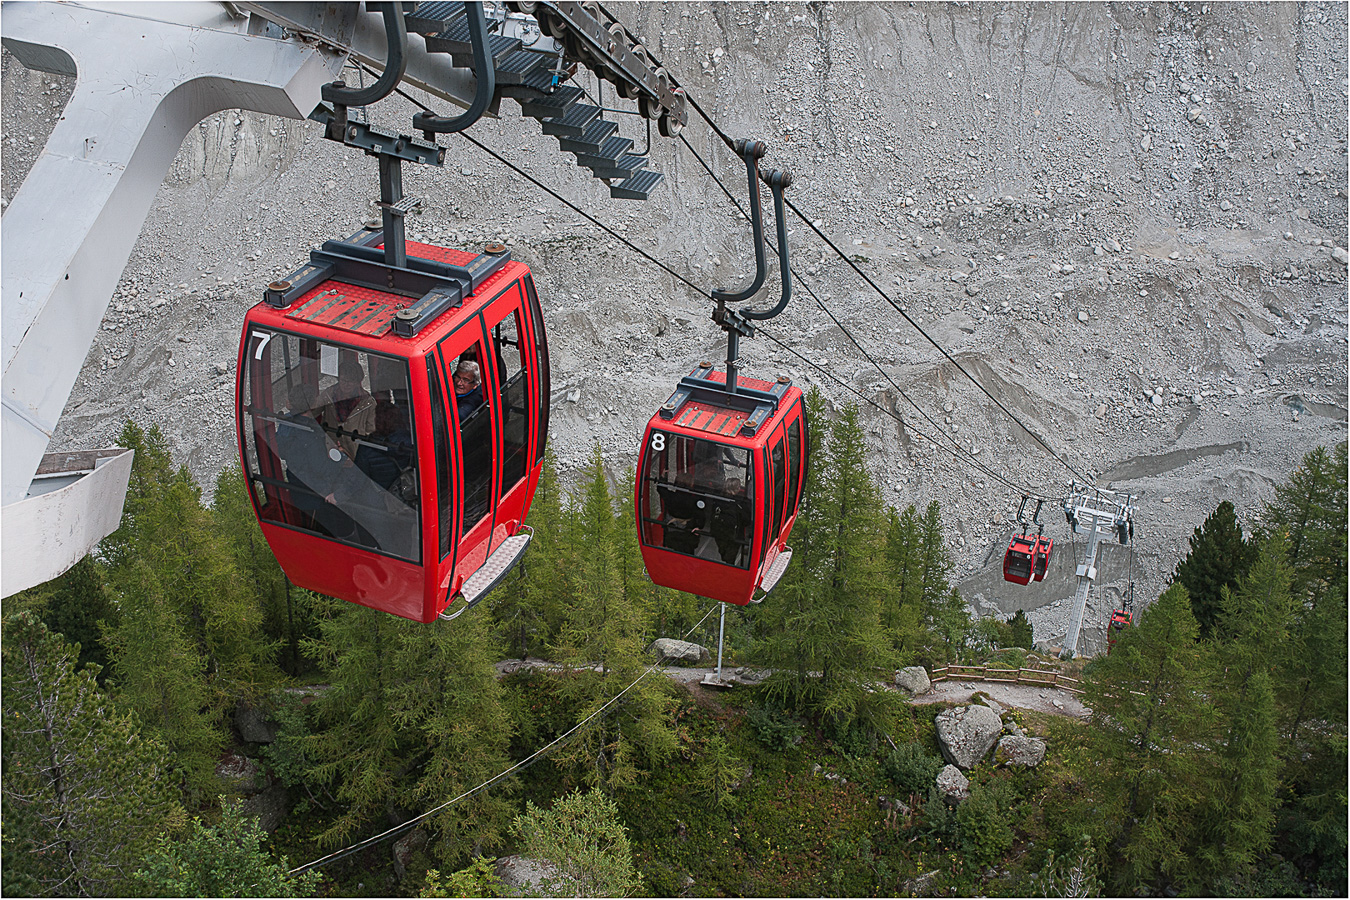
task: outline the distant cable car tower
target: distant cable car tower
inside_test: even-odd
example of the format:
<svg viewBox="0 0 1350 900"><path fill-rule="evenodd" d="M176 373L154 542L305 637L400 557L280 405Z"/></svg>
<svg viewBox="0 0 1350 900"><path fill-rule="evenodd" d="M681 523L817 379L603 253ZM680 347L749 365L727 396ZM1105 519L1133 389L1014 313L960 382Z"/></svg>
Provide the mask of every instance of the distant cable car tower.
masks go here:
<svg viewBox="0 0 1350 900"><path fill-rule="evenodd" d="M1122 546L1133 541L1133 519L1137 497L1133 495L1119 495L1115 492L1070 482L1070 493L1063 506L1072 532L1088 534L1088 543L1082 562L1077 568L1078 585L1069 626L1060 656L1065 659L1077 656L1077 647L1089 592L1097 573L1097 559L1101 538L1114 536Z"/></svg>

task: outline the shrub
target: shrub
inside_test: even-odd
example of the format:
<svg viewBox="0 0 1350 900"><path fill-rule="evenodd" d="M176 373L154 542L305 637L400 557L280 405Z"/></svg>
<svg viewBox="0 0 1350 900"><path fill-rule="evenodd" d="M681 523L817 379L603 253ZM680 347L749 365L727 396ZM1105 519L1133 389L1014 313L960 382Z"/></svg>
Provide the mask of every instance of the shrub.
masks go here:
<svg viewBox="0 0 1350 900"><path fill-rule="evenodd" d="M800 725L778 707L755 706L750 712L747 718L761 743L767 748L774 751L785 751L796 745L805 733Z"/></svg>
<svg viewBox="0 0 1350 900"><path fill-rule="evenodd" d="M915 793L922 794L932 787L939 771L943 768L944 764L941 758L931 756L917 743L900 745L890 753L883 765L884 772L895 784L902 794Z"/></svg>
<svg viewBox="0 0 1350 900"><path fill-rule="evenodd" d="M959 834L963 850L968 856L980 864L991 864L998 860L1012 845L1014 836L1012 829L993 792L979 784L972 785L970 797L959 806L956 813Z"/></svg>

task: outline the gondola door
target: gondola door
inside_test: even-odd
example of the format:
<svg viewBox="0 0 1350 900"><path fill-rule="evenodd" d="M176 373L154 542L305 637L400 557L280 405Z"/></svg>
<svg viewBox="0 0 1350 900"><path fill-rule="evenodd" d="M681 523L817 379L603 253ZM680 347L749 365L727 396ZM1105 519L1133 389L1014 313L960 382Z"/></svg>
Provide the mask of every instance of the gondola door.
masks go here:
<svg viewBox="0 0 1350 900"><path fill-rule="evenodd" d="M451 446L450 479L456 488L452 503L441 505L442 548L454 555L453 570L463 576L475 571L487 557L486 538L490 533L496 476L492 411L496 394L492 384L494 368L488 364L482 316L476 316L438 342L434 356L443 384L447 386L445 397L448 441ZM444 585L447 601L459 585ZM473 386L471 374L476 366L479 383Z"/></svg>

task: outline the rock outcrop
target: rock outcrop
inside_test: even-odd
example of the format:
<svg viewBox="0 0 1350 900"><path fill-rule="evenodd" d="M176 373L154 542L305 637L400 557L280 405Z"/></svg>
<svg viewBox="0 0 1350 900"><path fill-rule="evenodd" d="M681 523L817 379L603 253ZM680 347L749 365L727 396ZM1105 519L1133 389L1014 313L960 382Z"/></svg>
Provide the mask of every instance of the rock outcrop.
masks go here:
<svg viewBox="0 0 1350 900"><path fill-rule="evenodd" d="M945 802L951 805L955 805L969 797L969 781L955 765L947 765L938 774L936 778L936 785Z"/></svg>
<svg viewBox="0 0 1350 900"><path fill-rule="evenodd" d="M928 692L931 688L931 683L927 670L920 666L902 668L895 674L895 685L912 696L920 695Z"/></svg>
<svg viewBox="0 0 1350 900"><path fill-rule="evenodd" d="M695 664L711 658L708 649L695 643L667 638L657 638L648 649L652 654L667 661Z"/></svg>
<svg viewBox="0 0 1350 900"><path fill-rule="evenodd" d="M955 708L940 713L935 720L939 745L944 758L950 763L967 770L979 763L996 743L1003 728L1002 722L997 714L987 707L975 705Z"/></svg>
<svg viewBox="0 0 1350 900"><path fill-rule="evenodd" d="M1006 735L999 740L995 754L995 763L1011 766L1035 767L1041 763L1045 757L1047 746L1045 742L1038 738L1021 735Z"/></svg>

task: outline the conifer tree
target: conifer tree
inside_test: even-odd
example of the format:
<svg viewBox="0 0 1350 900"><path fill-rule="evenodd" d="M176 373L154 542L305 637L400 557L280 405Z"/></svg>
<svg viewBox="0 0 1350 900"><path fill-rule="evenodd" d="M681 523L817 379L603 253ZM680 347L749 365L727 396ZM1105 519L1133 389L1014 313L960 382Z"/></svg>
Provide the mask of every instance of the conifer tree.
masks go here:
<svg viewBox="0 0 1350 900"><path fill-rule="evenodd" d="M485 617L475 611L447 625L423 625L353 604L334 602L336 613L322 624L322 640L308 642L306 650L321 660L332 687L319 701L320 731L309 739L307 750L317 780L335 785L335 797L345 805L341 813L319 840L333 846L385 816L390 807L407 817L453 798L507 768L511 724L494 666L498 653ZM454 865L466 862L477 844L498 846L510 816L500 790L465 799L428 820L437 835L431 849L441 862Z"/></svg>
<svg viewBox="0 0 1350 900"><path fill-rule="evenodd" d="M1250 567L1255 558L1255 547L1245 539L1233 504L1225 499L1194 532L1190 539L1190 552L1177 566L1175 580L1187 588L1202 639L1210 636L1218 618L1222 603L1222 589L1234 588Z"/></svg>
<svg viewBox="0 0 1350 900"><path fill-rule="evenodd" d="M557 800L550 810L542 810L527 800L525 813L516 819L512 829L520 836L524 855L551 861L554 872L532 887L544 896L617 897L634 895L641 887L641 879L632 862L631 844L615 803L597 788L584 794L577 790Z"/></svg>
<svg viewBox="0 0 1350 900"><path fill-rule="evenodd" d="M1019 647L1029 650L1033 648L1033 629L1024 612L1018 609L1009 621L1012 637L1010 646Z"/></svg>
<svg viewBox="0 0 1350 900"><path fill-rule="evenodd" d="M79 664L99 666L99 678L105 677L109 663L108 652L103 642L100 622L115 623L119 615L113 593L101 568L91 556L85 556L65 573L49 582L6 599L6 607L33 609L52 632L63 635L67 642L80 647Z"/></svg>
<svg viewBox="0 0 1350 900"><path fill-rule="evenodd" d="M546 448L543 468L527 521L534 533L518 574L508 578L495 592L490 602L491 613L512 655L524 659L531 654L540 655L554 639L566 598L566 580L559 577L563 563L564 541L564 515L555 454L551 445Z"/></svg>
<svg viewBox="0 0 1350 900"><path fill-rule="evenodd" d="M117 708L97 685L93 667L76 670L77 649L49 631L31 611L19 611L4 626L5 689L3 696L4 767L3 788L7 810L20 814L5 820L6 866L19 868L46 893L61 896L115 895L127 892L128 878L159 829L176 810L166 773L168 765L164 747L142 737L132 716ZM15 873L6 872L6 880L13 885Z"/></svg>
<svg viewBox="0 0 1350 900"><path fill-rule="evenodd" d="M629 687L651 662L643 656L648 634L645 598L634 590L631 561L624 565L631 520L618 521L598 445L594 450L586 480L568 505L567 549L564 556L570 596L556 648L559 659L572 669L560 684L563 696L580 703L582 716L589 716ZM674 750L674 738L663 718L669 702L668 689L661 679L646 678L625 693L621 702L585 727L558 756L558 762L578 767L587 783L611 789L633 785L646 766L664 761Z"/></svg>
<svg viewBox="0 0 1350 900"><path fill-rule="evenodd" d="M1287 637L1291 608L1286 550L1282 537L1276 536L1264 543L1258 557L1237 590L1223 589L1217 629L1221 640L1216 650L1221 665L1212 693L1220 730L1216 750L1212 757L1211 786L1203 806L1203 829L1198 853L1197 888L1211 888L1220 877L1248 870L1270 843L1279 783L1274 701L1271 680Z"/></svg>
<svg viewBox="0 0 1350 900"><path fill-rule="evenodd" d="M318 623L313 611L312 593L292 587L268 546L256 519L242 471L235 467L225 467L217 478L211 506L212 519L217 530L232 553L246 595L253 598L262 615L262 627L267 639L279 646L281 667L292 676L299 675L305 666L299 648L303 638L317 635Z"/></svg>
<svg viewBox="0 0 1350 900"><path fill-rule="evenodd" d="M914 505L910 505L898 516L892 508L886 540L886 559L892 586L890 601L883 606L882 623L891 636L892 646L899 652L899 661L903 664L911 664L925 643L925 610L923 598L923 565L925 555L922 550L920 518Z"/></svg>
<svg viewBox="0 0 1350 900"><path fill-rule="evenodd" d="M801 569L788 597L779 599L784 613L773 617L780 630L767 634L763 652L768 664L778 670L768 683L769 693L797 707L824 717L840 729L863 713L877 670L895 664L889 640L881 625L881 608L891 604L891 584L886 575L886 520L882 512L879 491L864 463L866 450L856 406L848 406L830 426L825 454L812 468L819 471L809 509L813 527ZM813 431L824 431L824 424L818 417Z"/></svg>
<svg viewBox="0 0 1350 900"><path fill-rule="evenodd" d="M1276 486L1275 499L1264 509L1262 535L1284 534L1289 564L1293 574L1292 589L1299 595L1315 591L1315 582L1330 583L1346 572L1347 555L1347 442L1341 442L1331 453L1321 446L1310 451L1292 474L1288 483Z"/></svg>
<svg viewBox="0 0 1350 900"><path fill-rule="evenodd" d="M178 773L189 796L202 800L215 796L218 786L214 768L226 735L216 725L205 675L205 662L184 630L146 562L133 558L123 564L120 577L122 614L118 624L104 635L113 659L110 687L120 702L137 711L144 730L158 737L170 751L173 769Z"/></svg>
<svg viewBox="0 0 1350 900"><path fill-rule="evenodd" d="M205 663L205 676L210 687L212 708L219 712L240 697L255 695L266 687L272 675L262 664L273 657L273 648L261 635L261 613L255 598L246 593L230 550L201 501L200 491L185 467L173 473L165 439L154 426L147 432L128 421L118 441L136 451L122 524L100 547L110 563L110 580L119 591L134 585L140 590L146 573L158 588L150 594L164 598ZM133 559L145 563L146 569L133 575Z"/></svg>
<svg viewBox="0 0 1350 900"><path fill-rule="evenodd" d="M1097 662L1087 676L1085 704L1093 710L1093 726L1088 733L1088 751L1073 761L1095 799L1093 826L1102 830L1115 865L1112 888L1117 894L1152 885L1160 876L1172 879L1187 878L1193 862L1186 849L1193 846L1198 827L1195 809L1206 788L1203 763L1212 720L1204 693L1208 679L1207 647L1197 643L1197 627L1184 586L1175 583L1141 614L1138 626L1124 631L1112 654Z"/></svg>

